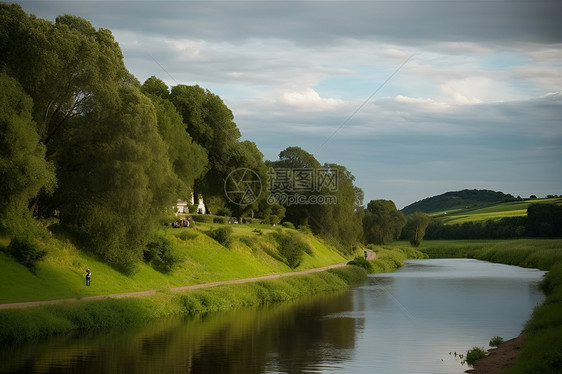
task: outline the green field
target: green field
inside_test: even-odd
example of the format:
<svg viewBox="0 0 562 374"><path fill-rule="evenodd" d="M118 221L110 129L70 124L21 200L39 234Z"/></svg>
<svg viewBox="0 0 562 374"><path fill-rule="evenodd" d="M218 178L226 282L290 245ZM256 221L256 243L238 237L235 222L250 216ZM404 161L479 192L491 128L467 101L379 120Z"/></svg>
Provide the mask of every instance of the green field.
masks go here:
<svg viewBox="0 0 562 374"><path fill-rule="evenodd" d="M490 220L498 220L502 218L509 217L526 216L528 207L533 204L551 204L562 205L562 198L546 198L542 199L531 199L519 201L510 201L478 208L470 209L460 209L431 213L430 215L441 222L447 224L461 224L465 222L478 222Z"/></svg>

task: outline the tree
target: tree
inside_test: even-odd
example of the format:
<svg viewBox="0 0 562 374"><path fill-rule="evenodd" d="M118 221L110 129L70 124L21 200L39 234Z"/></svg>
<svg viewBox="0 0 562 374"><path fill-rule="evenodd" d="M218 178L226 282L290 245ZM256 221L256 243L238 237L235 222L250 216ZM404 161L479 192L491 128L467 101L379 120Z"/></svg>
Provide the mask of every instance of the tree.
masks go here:
<svg viewBox="0 0 562 374"><path fill-rule="evenodd" d="M184 122L187 126L187 131L196 143L202 146L207 150L209 163L205 175L197 180L195 184L196 191L205 195L224 196L223 183L232 169L231 158L236 150L240 133L235 123L233 114L220 97L198 86L177 85L171 89L170 99L182 117Z"/></svg>
<svg viewBox="0 0 562 374"><path fill-rule="evenodd" d="M395 204L390 200L372 200L368 203L363 220L363 226L365 238L368 243L377 244L387 244L398 238L402 229L406 222L404 215L399 211L396 208Z"/></svg>
<svg viewBox="0 0 562 374"><path fill-rule="evenodd" d="M42 143L46 145L48 157L56 153L56 148L51 144L69 119L99 110L115 109L120 104L114 99L119 97L118 91L121 86L138 84L124 66L122 53L109 30L103 29L96 30L89 22L81 18L69 15L57 17L56 23L26 15L19 5L0 4L0 67L17 80L34 101L33 114Z"/></svg>
<svg viewBox="0 0 562 374"><path fill-rule="evenodd" d="M170 94L168 87L163 81L154 76L151 76L144 82L141 88L141 91L146 94L156 96L162 99L168 99Z"/></svg>
<svg viewBox="0 0 562 374"><path fill-rule="evenodd" d="M60 185L54 198L60 209L60 222L74 230L81 239L84 247L92 250L106 260L127 271L131 270L135 263L142 258L143 247L150 239L161 214L171 207L177 196L177 180L170 164L166 145L158 133L155 110L150 100L135 87L122 87L119 93L120 108L103 112L93 112L88 115L70 121L66 141L60 150Z"/></svg>
<svg viewBox="0 0 562 374"><path fill-rule="evenodd" d="M15 236L23 236L28 228L28 224L31 218L29 207L30 201L35 198L41 190L51 193L56 185L56 181L53 164L45 160L45 146L40 144L36 126L32 119L32 100L23 90L20 84L14 79L3 73L0 73L0 196L0 232Z"/></svg>
<svg viewBox="0 0 562 374"><path fill-rule="evenodd" d="M417 247L419 246L424 237L426 229L430 221L430 217L422 212L416 212L406 216L406 223L403 229L407 238L410 242L412 246Z"/></svg>
<svg viewBox="0 0 562 374"><path fill-rule="evenodd" d="M187 200L190 198L195 180L203 175L208 164L207 153L203 147L194 142L190 136L186 131L186 125L182 122L182 118L177 112L173 104L169 101L158 96L148 94L155 108L158 131L161 137L167 146L168 159L172 166L172 169L177 179L177 197Z"/></svg>

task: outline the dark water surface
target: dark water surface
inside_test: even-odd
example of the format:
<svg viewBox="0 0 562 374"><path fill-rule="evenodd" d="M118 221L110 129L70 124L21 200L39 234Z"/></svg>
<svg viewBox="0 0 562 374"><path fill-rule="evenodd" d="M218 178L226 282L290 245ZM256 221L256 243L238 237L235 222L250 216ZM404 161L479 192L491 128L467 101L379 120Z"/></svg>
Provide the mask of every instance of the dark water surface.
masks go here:
<svg viewBox="0 0 562 374"><path fill-rule="evenodd" d="M364 285L342 293L318 296L310 299L260 308L210 314L188 318L151 321L147 325L53 337L0 348L0 373L249 373L461 373L467 369L453 353L464 353L473 346L486 347L491 336L498 335L506 340L517 336L530 316L535 305L541 303L544 297L537 287L545 272L467 259L440 259L436 260L410 260L400 272L372 275Z"/></svg>

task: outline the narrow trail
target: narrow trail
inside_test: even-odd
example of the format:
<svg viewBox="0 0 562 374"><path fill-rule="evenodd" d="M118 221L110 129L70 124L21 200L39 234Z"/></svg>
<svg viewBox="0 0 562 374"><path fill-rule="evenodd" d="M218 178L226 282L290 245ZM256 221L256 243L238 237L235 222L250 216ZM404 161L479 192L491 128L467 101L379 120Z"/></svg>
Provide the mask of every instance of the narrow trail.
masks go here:
<svg viewBox="0 0 562 374"><path fill-rule="evenodd" d="M265 276L232 280L184 286L170 288L167 290L174 292L193 290L203 288L207 288L222 285L247 283L290 276L324 271L345 266L346 266L347 262L338 264L326 266L318 268L304 270L295 272L275 274ZM163 289L153 289L151 290L114 294L90 296L79 298L72 298L51 300L27 302L0 304L0 309L11 309L22 308L66 302L70 302L94 300L109 298L121 298L153 295L162 290Z"/></svg>

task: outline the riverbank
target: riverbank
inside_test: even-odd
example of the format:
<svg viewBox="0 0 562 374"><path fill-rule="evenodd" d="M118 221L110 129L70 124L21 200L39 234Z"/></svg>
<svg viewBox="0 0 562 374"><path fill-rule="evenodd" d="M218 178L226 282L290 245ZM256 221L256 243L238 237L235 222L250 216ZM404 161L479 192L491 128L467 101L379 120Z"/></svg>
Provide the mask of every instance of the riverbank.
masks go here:
<svg viewBox="0 0 562 374"><path fill-rule="evenodd" d="M227 248L197 230L167 230L174 245L174 249L182 261L171 274L158 273L144 264L139 265L139 272L154 279L142 279L136 274L126 276L78 251L69 245L51 252L44 263L39 264L36 276L32 276L3 254L3 267L9 271L0 274L15 286L18 276L32 280L13 287L24 291L25 297L15 295L14 289L2 289L2 300L26 302L45 300L40 290L50 286L58 291L49 294L74 296L71 301L51 302L33 307L0 310L0 343L56 334L64 334L74 330L103 328L144 322L151 319L241 308L281 302L328 292L346 289L365 280L368 271L360 266L341 266L342 254L316 237L292 230L292 235L298 235L310 245L310 253L305 253L300 266L294 272L280 257L268 238L242 227L238 234ZM387 272L399 268L407 258L422 258L422 253L409 247L401 248L374 247L376 260L368 262L371 271ZM75 279L76 261L87 261L91 269L95 268L91 287L84 287L82 279ZM130 298L111 298L106 295L116 294L115 290L125 290ZM341 267L319 272L318 268L331 267L335 263ZM131 278L139 280L140 285L125 287L134 283ZM78 294L73 289L79 281L81 287ZM31 286L46 281L38 289ZM142 289L155 284L160 288ZM63 287L71 285L64 294ZM104 290L111 290L106 294L99 294ZM51 279L46 274L56 274ZM299 274L298 270L308 273Z"/></svg>
<svg viewBox="0 0 562 374"><path fill-rule="evenodd" d="M508 374L533 372L540 373L558 373L562 364L562 239L521 239L517 240L494 240L424 241L419 249L431 257L461 257L472 258L511 265L533 268L549 271L540 285L546 296L545 302L541 305L536 307L530 319L526 324L523 331L525 337L519 349L517 344L510 344L504 347L490 355L483 361L483 365L489 365L490 370L494 367L500 371L489 371L489 373L503 372ZM508 360L505 371L503 364ZM515 356L515 360L510 360L511 355ZM496 335L491 331L491 336Z"/></svg>

